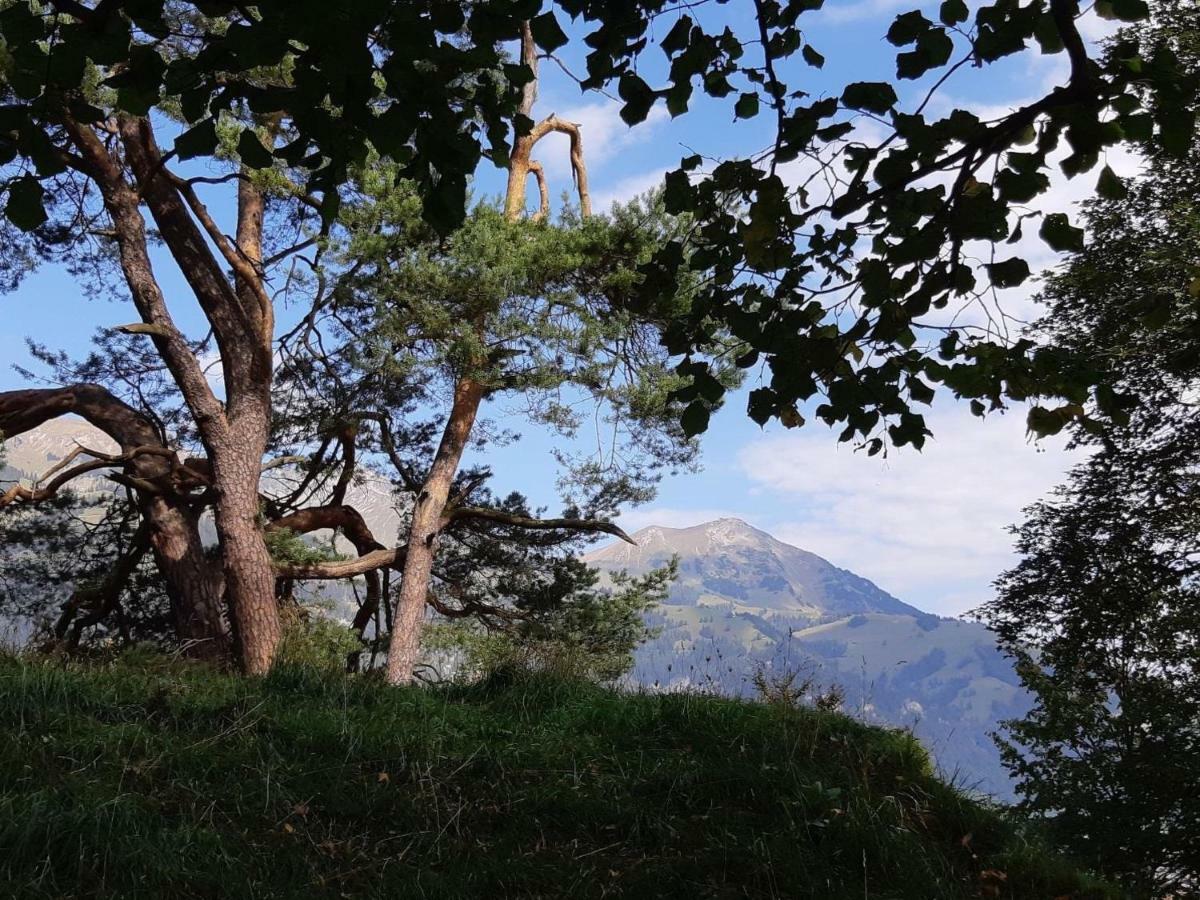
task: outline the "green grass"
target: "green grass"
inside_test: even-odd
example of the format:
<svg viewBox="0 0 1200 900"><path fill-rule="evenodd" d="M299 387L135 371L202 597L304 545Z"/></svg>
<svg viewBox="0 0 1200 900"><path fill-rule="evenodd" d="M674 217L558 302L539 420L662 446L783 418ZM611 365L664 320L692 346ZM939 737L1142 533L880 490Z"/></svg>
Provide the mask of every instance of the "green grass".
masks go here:
<svg viewBox="0 0 1200 900"><path fill-rule="evenodd" d="M933 778L926 753L907 734L868 727L842 716L698 696L629 695L544 677L466 688L396 690L367 681L292 669L258 682L144 656L89 666L0 658L0 897L817 897L821 898L1116 897L1030 843L1001 816Z"/></svg>

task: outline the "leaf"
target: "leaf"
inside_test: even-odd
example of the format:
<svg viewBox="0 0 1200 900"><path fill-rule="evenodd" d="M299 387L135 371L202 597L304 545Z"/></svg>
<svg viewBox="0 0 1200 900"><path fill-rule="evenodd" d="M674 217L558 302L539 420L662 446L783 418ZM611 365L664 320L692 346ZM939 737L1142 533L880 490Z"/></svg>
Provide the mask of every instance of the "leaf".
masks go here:
<svg viewBox="0 0 1200 900"><path fill-rule="evenodd" d="M1037 406L1033 406L1027 416L1027 428L1034 434L1040 437L1052 436L1060 433L1069 421L1071 417L1064 412L1065 408L1052 410Z"/></svg>
<svg viewBox="0 0 1200 900"><path fill-rule="evenodd" d="M694 437L706 431L708 427L710 416L710 409L700 401L692 401L683 412L680 422L684 432L689 437Z"/></svg>
<svg viewBox="0 0 1200 900"><path fill-rule="evenodd" d="M669 214L676 215L688 210L691 204L692 192L690 180L686 172L681 169L668 172L665 177L663 198L666 210Z"/></svg>
<svg viewBox="0 0 1200 900"><path fill-rule="evenodd" d="M1018 286L1031 275L1028 263L1023 258L1014 257L995 263L985 265L989 279L996 288L1005 288Z"/></svg>
<svg viewBox="0 0 1200 900"><path fill-rule="evenodd" d="M789 405L779 411L779 418L784 427L790 429L801 427L805 424L805 418L799 412L794 405Z"/></svg>
<svg viewBox="0 0 1200 900"><path fill-rule="evenodd" d="M888 434L895 446L900 447L910 444L918 451L922 448L929 433L923 416L909 412L902 412L898 423L888 427Z"/></svg>
<svg viewBox="0 0 1200 900"><path fill-rule="evenodd" d="M939 13L939 17L943 24L951 26L964 22L968 18L969 10L964 0L944 0L940 7Z"/></svg>
<svg viewBox="0 0 1200 900"><path fill-rule="evenodd" d="M934 27L919 37L915 50L897 55L897 74L899 78L916 79L931 69L944 65L953 53L953 41L943 29Z"/></svg>
<svg viewBox="0 0 1200 900"><path fill-rule="evenodd" d="M23 231L32 231L44 224L48 218L43 202L44 190L39 180L31 176L25 176L12 183L9 187L5 213L10 222Z"/></svg>
<svg viewBox="0 0 1200 900"><path fill-rule="evenodd" d="M907 387L910 395L914 401L928 405L932 404L935 396L935 392L933 388L926 384L918 378L914 376L907 381Z"/></svg>
<svg viewBox="0 0 1200 900"><path fill-rule="evenodd" d="M660 43L662 50L669 56L683 50L688 46L689 38L693 25L693 21L690 16L685 15L680 17Z"/></svg>
<svg viewBox="0 0 1200 900"><path fill-rule="evenodd" d="M135 45L130 48L128 65L117 74L107 79L105 83L117 89L117 103L121 110L137 116L146 115L152 106L159 101L161 84L166 71L166 62L154 45Z"/></svg>
<svg viewBox="0 0 1200 900"><path fill-rule="evenodd" d="M1116 18L1125 22L1135 22L1150 18L1150 9L1145 0L1112 0L1111 7Z"/></svg>
<svg viewBox="0 0 1200 900"><path fill-rule="evenodd" d="M898 98L892 86L885 82L856 82L847 86L843 92L841 99L843 105L850 108L863 110L880 114L884 114L897 103Z"/></svg>
<svg viewBox="0 0 1200 900"><path fill-rule="evenodd" d="M751 118L757 115L759 110L759 99L757 93L749 92L741 95L736 103L734 108L735 116L739 119L746 119Z"/></svg>
<svg viewBox="0 0 1200 900"><path fill-rule="evenodd" d="M806 63L815 68L822 68L826 59L809 44L805 44L801 50L802 57Z"/></svg>
<svg viewBox="0 0 1200 900"><path fill-rule="evenodd" d="M273 156L262 144L257 135L250 128L242 131L239 137L237 149L238 154L244 164L253 169L263 169L270 168L273 164Z"/></svg>
<svg viewBox="0 0 1200 900"><path fill-rule="evenodd" d="M1049 55L1059 53L1065 48L1056 23L1052 14L1047 11L1039 16L1034 27L1034 35L1043 53Z"/></svg>
<svg viewBox="0 0 1200 900"><path fill-rule="evenodd" d="M666 92L666 103L668 111L673 119L687 112L690 99L694 88L690 82L681 82L672 85Z"/></svg>
<svg viewBox="0 0 1200 900"><path fill-rule="evenodd" d="M216 149L218 142L215 119L211 117L204 120L181 134L175 139L174 148L177 157L182 160L211 155Z"/></svg>
<svg viewBox="0 0 1200 900"><path fill-rule="evenodd" d="M709 404L718 404L725 393L725 388L718 379L711 374L706 367L695 374L694 383L701 398Z"/></svg>
<svg viewBox="0 0 1200 900"><path fill-rule="evenodd" d="M932 27L932 23L918 10L913 10L897 16L886 34L886 39L895 46L903 46L915 41Z"/></svg>
<svg viewBox="0 0 1200 900"><path fill-rule="evenodd" d="M1180 108L1169 108L1161 111L1157 116L1160 132L1161 143L1168 153L1181 158L1189 152L1195 129L1195 115L1193 111Z"/></svg>
<svg viewBox="0 0 1200 900"><path fill-rule="evenodd" d="M763 427L775 412L777 396L775 391L769 388L758 388L750 392L747 405L747 412L750 418L756 423Z"/></svg>
<svg viewBox="0 0 1200 900"><path fill-rule="evenodd" d="M1110 166L1106 165L1102 169L1097 184L1097 193L1102 197L1113 200L1120 200L1128 195L1128 190L1121 178L1117 176Z"/></svg>
<svg viewBox="0 0 1200 900"><path fill-rule="evenodd" d="M1054 213L1046 216L1039 230L1039 235L1051 248L1057 252L1081 251L1084 246L1084 233L1083 229L1071 226L1067 215L1062 213Z"/></svg>
<svg viewBox="0 0 1200 900"><path fill-rule="evenodd" d="M1023 204L1030 201L1049 187L1049 178L1042 172L1034 170L1030 171L1019 171L1007 168L999 171L995 178L995 185L999 192L1000 198L1007 202Z"/></svg>
<svg viewBox="0 0 1200 900"><path fill-rule="evenodd" d="M568 37L561 28L552 12L548 12L534 18L530 22L530 29L535 42L539 47L548 52L553 52L560 47L564 46L568 41Z"/></svg>
<svg viewBox="0 0 1200 900"><path fill-rule="evenodd" d="M645 120L654 102L655 96L654 92L642 78L630 72L625 72L620 78L618 85L618 92L622 99L626 101L620 112L621 119L628 125L635 125Z"/></svg>

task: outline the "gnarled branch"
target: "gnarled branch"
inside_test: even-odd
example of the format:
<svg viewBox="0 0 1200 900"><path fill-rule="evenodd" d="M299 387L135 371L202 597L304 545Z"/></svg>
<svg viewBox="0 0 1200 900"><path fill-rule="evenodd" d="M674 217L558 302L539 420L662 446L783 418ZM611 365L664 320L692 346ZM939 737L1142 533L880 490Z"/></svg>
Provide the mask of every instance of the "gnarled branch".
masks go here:
<svg viewBox="0 0 1200 900"><path fill-rule="evenodd" d="M581 216L586 217L591 216L591 203L586 166L584 160L581 129L579 125L560 119L553 113L536 125L530 135L530 152L535 144L549 133L556 132L566 134L570 140L570 159L573 175L579 198Z"/></svg>
<svg viewBox="0 0 1200 900"><path fill-rule="evenodd" d="M276 577L289 578L299 580L334 580L350 578L378 569L388 568L402 570L407 551L406 546L397 548L376 550L352 560L334 561L306 564L284 564L276 566Z"/></svg>
<svg viewBox="0 0 1200 900"><path fill-rule="evenodd" d="M531 219L536 222L545 220L549 216L550 203L548 186L543 167L540 162L530 161L527 168L536 178L539 190L540 200L539 210Z"/></svg>
<svg viewBox="0 0 1200 900"><path fill-rule="evenodd" d="M174 456L173 451L163 447L139 447L128 453L116 455L106 454L80 446L71 451L66 457L50 469L30 489L18 483L0 495L0 509L18 501L30 503L42 502L56 495L61 488L72 480L88 473L129 462L142 455ZM91 461L70 468L66 467L82 454L94 457ZM59 473L43 486L40 481Z"/></svg>
<svg viewBox="0 0 1200 900"><path fill-rule="evenodd" d="M528 176L532 171L538 180L541 199L539 211L534 217L535 221L546 217L549 211L548 190L542 168L531 156L536 143L552 131L566 134L570 139L570 159L575 183L578 191L581 214L585 217L591 216L591 201L579 124L567 122L551 114L532 128L528 134L516 136L509 158L509 175L506 195L505 216L510 221L516 221L523 214ZM530 117L537 95L538 55L529 25L527 21L522 25L521 50L522 62L532 70L534 77L525 85L518 111L521 116Z"/></svg>
<svg viewBox="0 0 1200 900"><path fill-rule="evenodd" d="M604 521L572 518L541 519L506 513L499 510L476 507L459 507L448 513L448 523L467 520L480 520L527 529L542 530L562 530L605 533L615 536L628 543L637 546L636 542L623 530L614 523Z"/></svg>
<svg viewBox="0 0 1200 900"><path fill-rule="evenodd" d="M360 555L386 549L373 535L362 516L354 507L342 504L332 504L324 506L305 508L275 520L266 525L265 530L270 531L287 529L302 534L325 529L340 530L355 547Z"/></svg>

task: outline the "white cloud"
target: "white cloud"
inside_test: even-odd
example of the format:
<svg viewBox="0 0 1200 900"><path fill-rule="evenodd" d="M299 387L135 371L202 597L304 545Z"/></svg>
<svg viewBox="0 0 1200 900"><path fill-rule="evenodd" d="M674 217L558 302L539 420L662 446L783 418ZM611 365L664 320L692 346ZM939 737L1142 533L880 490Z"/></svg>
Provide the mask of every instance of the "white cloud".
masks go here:
<svg viewBox="0 0 1200 900"><path fill-rule="evenodd" d="M628 126L620 117L621 103L606 99L553 111L558 118L579 125L585 158L589 173L602 167L605 162L630 147L649 139L658 126L670 118L661 103L653 107L647 119L635 127ZM534 155L543 165L549 176L570 176L569 140L566 135L552 133L540 140ZM539 113L538 118L545 118Z"/></svg>
<svg viewBox="0 0 1200 900"><path fill-rule="evenodd" d="M827 2L814 17L822 23L844 24L876 19L916 7L922 7L927 4L918 3L914 4L912 0L853 0L853 2L838 2Z"/></svg>
<svg viewBox="0 0 1200 900"><path fill-rule="evenodd" d="M850 445L838 445L825 430L815 426L800 433L769 436L746 445L738 459L746 477L777 495L781 505L791 502L798 511L770 528L778 538L817 553L876 582L901 598L939 614L958 614L988 599L991 581L1014 561L1009 525L1020 522L1023 508L1046 494L1081 455L1065 451L1063 441L1046 441L1032 446L1025 434L1023 415L1016 411L979 421L959 406L928 417L935 435L921 452L893 449L887 459L854 452Z"/></svg>
<svg viewBox="0 0 1200 900"><path fill-rule="evenodd" d="M622 513L619 522L620 526L629 533L645 527L652 526L671 528L685 528L723 518L738 518L751 521L754 517L750 514L729 509L711 508L688 509L668 507L646 507L632 509Z"/></svg>
<svg viewBox="0 0 1200 900"><path fill-rule="evenodd" d="M598 212L605 212L615 203L626 203L636 197L661 186L668 168L658 168L646 172L630 176L609 184L599 191L592 192L593 208Z"/></svg>

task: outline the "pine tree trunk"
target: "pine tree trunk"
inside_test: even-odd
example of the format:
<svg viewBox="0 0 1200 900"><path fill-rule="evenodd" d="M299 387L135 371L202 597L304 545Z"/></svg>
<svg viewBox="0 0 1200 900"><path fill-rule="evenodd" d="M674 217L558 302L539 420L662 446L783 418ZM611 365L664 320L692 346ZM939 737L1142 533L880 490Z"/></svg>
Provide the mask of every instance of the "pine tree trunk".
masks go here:
<svg viewBox="0 0 1200 900"><path fill-rule="evenodd" d="M220 565L208 558L201 540L196 516L155 496L142 504L143 512L151 528L150 541L155 562L164 579L178 639L188 645L189 655L212 659L225 659L231 648L231 638L224 610L224 577Z"/></svg>
<svg viewBox="0 0 1200 900"><path fill-rule="evenodd" d="M411 523L401 584L389 641L387 681L393 685L410 684L419 653L420 640L438 535L444 524L443 518L450 490L484 394L483 384L469 377L461 377L456 384L453 406L431 469L416 502Z"/></svg>
<svg viewBox="0 0 1200 900"><path fill-rule="evenodd" d="M264 539L259 513L259 483L267 427L265 414L260 423L241 423L243 427L231 429L232 435L243 438L233 445L213 447L212 459L213 479L218 498L215 508L215 519L224 570L226 595L235 621L239 660L246 675L264 675L270 670L281 636L281 628L275 596L275 569Z"/></svg>

